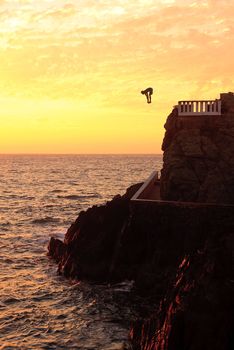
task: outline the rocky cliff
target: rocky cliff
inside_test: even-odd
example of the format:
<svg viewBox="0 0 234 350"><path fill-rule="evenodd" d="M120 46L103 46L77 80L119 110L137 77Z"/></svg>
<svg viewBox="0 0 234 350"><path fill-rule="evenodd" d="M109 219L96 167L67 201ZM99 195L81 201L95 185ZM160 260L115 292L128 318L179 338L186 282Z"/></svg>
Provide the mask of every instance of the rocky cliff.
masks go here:
<svg viewBox="0 0 234 350"><path fill-rule="evenodd" d="M234 237L233 233L218 234L213 231L206 238L200 248L184 256L177 266L177 270L174 276L174 281L169 283L167 290L159 305L158 311L149 320L139 321L133 328L131 333L134 350L181 350L185 349L192 350L204 349L209 350L230 350L234 349L234 304L233 261Z"/></svg>
<svg viewBox="0 0 234 350"><path fill-rule="evenodd" d="M137 190L141 184L130 187L124 196L117 196L111 201L102 206L95 206L80 214L76 220L67 231L64 242L51 238L49 246L49 254L58 262L58 271L68 277L98 281L120 281L125 279L134 280L137 290L143 294L151 294L154 299L154 315L148 320L139 321L132 329L132 342L134 350L170 350L185 349L228 350L233 348L234 324L233 320L234 302L233 264L234 258L234 208L233 204L234 198L234 94L224 94L222 98L222 116L212 116L179 118L175 108L166 121L166 134L163 142L164 156L161 185L161 194L163 198L174 202L133 202L129 200Z"/></svg>
<svg viewBox="0 0 234 350"><path fill-rule="evenodd" d="M169 116L165 125L166 131L162 147L164 154L164 161L161 179L161 198L167 200L172 200L213 203L234 203L234 97L234 93L228 93L226 94L221 94L222 110L222 116L178 116L178 111L176 107Z"/></svg>

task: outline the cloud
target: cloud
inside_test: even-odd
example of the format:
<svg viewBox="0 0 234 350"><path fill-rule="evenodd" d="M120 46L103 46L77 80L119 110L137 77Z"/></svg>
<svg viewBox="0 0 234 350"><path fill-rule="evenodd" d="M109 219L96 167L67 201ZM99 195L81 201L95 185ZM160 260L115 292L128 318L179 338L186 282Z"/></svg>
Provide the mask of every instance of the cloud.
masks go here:
<svg viewBox="0 0 234 350"><path fill-rule="evenodd" d="M77 13L77 9L75 5L73 4L67 4L57 9L50 9L45 13L44 14L45 17L52 17L58 19L64 19L64 18L72 16L76 14ZM42 13L41 12L41 17L43 17Z"/></svg>
<svg viewBox="0 0 234 350"><path fill-rule="evenodd" d="M232 55L234 51L234 28L232 12L228 10L227 2L207 1L177 1L166 3L152 1L150 6L148 1L116 1L113 7L109 1L78 1L57 1L55 6L51 1L42 1L36 6L30 1L5 5L0 18L5 18L0 29L0 33L1 84L1 88L10 93L29 94L41 96L76 98L92 97L107 105L105 97L109 92L119 104L127 103L129 93L133 94L145 82L156 82L163 90L165 85L174 87L176 81L181 90L189 81L191 94L203 86L209 87L208 81L227 82L233 67ZM234 4L229 5L234 11ZM213 88L214 84L209 85Z"/></svg>

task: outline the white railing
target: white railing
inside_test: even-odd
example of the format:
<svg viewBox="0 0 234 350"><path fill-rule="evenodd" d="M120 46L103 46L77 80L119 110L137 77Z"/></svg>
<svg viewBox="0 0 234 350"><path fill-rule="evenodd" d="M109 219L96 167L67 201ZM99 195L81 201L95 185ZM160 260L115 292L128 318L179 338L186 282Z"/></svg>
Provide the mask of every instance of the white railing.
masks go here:
<svg viewBox="0 0 234 350"><path fill-rule="evenodd" d="M221 115L221 100L202 100L198 101L179 101L178 104L178 115L181 116L202 115Z"/></svg>
<svg viewBox="0 0 234 350"><path fill-rule="evenodd" d="M133 196L131 199L131 201L141 200L143 198L148 198L149 195L150 197L150 193L152 193L156 183L159 183L160 179L160 173L162 172L157 171L153 171L146 181L145 181L135 194Z"/></svg>

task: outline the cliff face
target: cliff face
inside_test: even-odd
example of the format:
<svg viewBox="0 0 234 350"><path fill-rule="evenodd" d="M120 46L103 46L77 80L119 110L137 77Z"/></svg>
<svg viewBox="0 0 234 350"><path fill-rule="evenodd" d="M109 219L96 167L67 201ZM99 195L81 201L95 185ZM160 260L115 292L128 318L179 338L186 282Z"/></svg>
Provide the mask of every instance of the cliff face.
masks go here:
<svg viewBox="0 0 234 350"><path fill-rule="evenodd" d="M174 282L169 285L160 305L159 310L152 318L137 325L132 330L132 339L135 350L181 350L185 349L192 350L204 349L209 350L232 350L234 347L234 300L233 275L233 233L229 234L217 234L213 231L211 235L206 236L204 243L200 248L183 257L177 267L177 271L174 278Z"/></svg>
<svg viewBox="0 0 234 350"><path fill-rule="evenodd" d="M163 199L187 202L204 202L199 204L174 202L131 202L130 199L139 188L140 184L130 187L124 196L117 196L111 201L102 206L95 206L80 214L76 220L67 231L64 242L51 238L48 254L58 262L58 271L68 277L98 281L120 281L125 279L134 280L138 291L153 295L155 302L154 308L158 310L150 320L137 323L131 332L132 336L133 350L174 350L181 349L232 350L234 345L234 298L233 268L234 256L234 205L218 205L219 203L234 204L234 94L223 94L222 99L222 116L199 116L179 118L175 108L166 121L166 134L163 142L164 160L161 182L161 194Z"/></svg>
<svg viewBox="0 0 234 350"><path fill-rule="evenodd" d="M166 131L162 147L164 152L163 165L161 180L161 198L167 200L173 200L209 203L234 203L234 96L231 92L227 94L221 94L222 108L222 116L179 116L176 107L169 116L165 125Z"/></svg>
<svg viewBox="0 0 234 350"><path fill-rule="evenodd" d="M125 228L125 224L128 220L130 214L129 201L133 194L137 191L141 184L137 184L129 188L124 196L117 195L113 200L101 206L93 206L86 211L81 212L76 220L67 231L63 242L57 239L51 238L48 249L49 255L57 261L59 273L63 274L67 277L82 279L87 279L97 281L109 281L112 277L111 271L115 258L116 252L118 252L118 242L120 238L122 230Z"/></svg>
<svg viewBox="0 0 234 350"><path fill-rule="evenodd" d="M234 254L234 206L223 206L189 205L148 202L131 204L129 199L138 186L130 189L124 197L119 196L103 206L90 208L88 211L81 213L75 223L68 229L64 242L52 238L49 247L49 254L56 259L59 264L59 272L68 277L98 281L109 281L134 280L137 290L142 294L150 294L154 299L154 312L151 319L137 322L131 331L133 350L173 350L182 349L195 350L199 349L214 350L232 350L234 343L234 322L233 318L234 308L233 258Z"/></svg>

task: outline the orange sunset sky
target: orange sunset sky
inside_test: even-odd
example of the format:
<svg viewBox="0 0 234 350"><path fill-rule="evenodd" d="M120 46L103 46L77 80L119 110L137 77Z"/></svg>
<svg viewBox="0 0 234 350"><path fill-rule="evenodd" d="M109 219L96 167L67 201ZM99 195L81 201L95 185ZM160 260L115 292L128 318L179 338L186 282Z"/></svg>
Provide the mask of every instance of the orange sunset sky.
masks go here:
<svg viewBox="0 0 234 350"><path fill-rule="evenodd" d="M234 69L234 0L228 0L73 0L0 0L0 104L1 108L0 153L160 153L166 117L178 100L193 99L217 98L220 92L233 91ZM151 85L155 91L150 105L139 91Z"/></svg>

